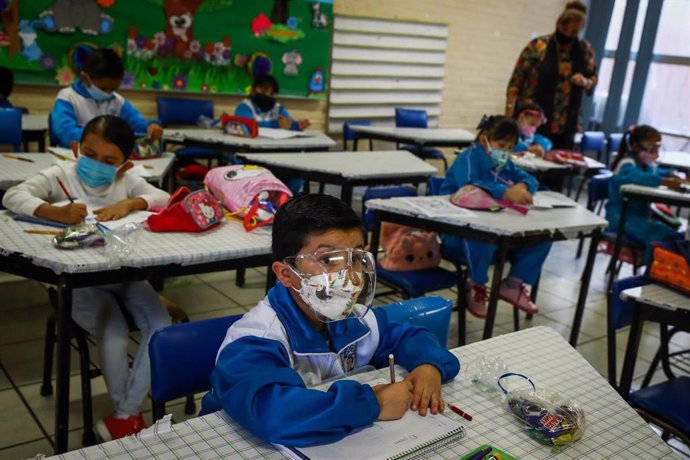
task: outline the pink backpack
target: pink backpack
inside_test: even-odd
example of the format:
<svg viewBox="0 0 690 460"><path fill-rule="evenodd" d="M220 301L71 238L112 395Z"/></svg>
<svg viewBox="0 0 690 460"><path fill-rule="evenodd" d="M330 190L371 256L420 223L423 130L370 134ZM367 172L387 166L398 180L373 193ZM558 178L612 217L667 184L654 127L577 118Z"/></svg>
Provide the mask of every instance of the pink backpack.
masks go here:
<svg viewBox="0 0 690 460"><path fill-rule="evenodd" d="M207 173L204 180L205 185L218 200L222 202L229 216L241 218L245 229L250 231L258 227L272 223L278 208L292 196L291 190L279 180L268 170L261 167L249 165L233 165L214 168Z"/></svg>
<svg viewBox="0 0 690 460"><path fill-rule="evenodd" d="M457 206L469 209L480 210L499 211L504 208L511 208L522 214L527 214L527 208L504 200L497 200L482 188L469 184L462 187L450 197L450 201Z"/></svg>
<svg viewBox="0 0 690 460"><path fill-rule="evenodd" d="M396 224L384 222L381 227L380 239L381 245L385 252L385 256L379 263L382 268L391 271L406 271L433 268L438 266L441 260L440 247L436 233Z"/></svg>

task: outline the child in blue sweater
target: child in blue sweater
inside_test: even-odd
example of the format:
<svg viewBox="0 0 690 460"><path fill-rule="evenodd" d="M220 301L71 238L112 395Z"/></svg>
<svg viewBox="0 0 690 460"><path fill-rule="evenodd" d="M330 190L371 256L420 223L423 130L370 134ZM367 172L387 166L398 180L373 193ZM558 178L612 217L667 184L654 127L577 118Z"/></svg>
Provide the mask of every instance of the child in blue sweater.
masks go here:
<svg viewBox="0 0 690 460"><path fill-rule="evenodd" d="M673 189L679 188L683 181L673 175L672 170L658 167L655 163L658 158L661 141L661 134L653 127L646 125L640 125L625 133L620 145L618 154L612 165L614 174L609 183L609 197L606 207L606 217L609 223L609 228L613 231L617 231L620 220L623 198L620 188L626 184L634 184L655 187L663 185ZM675 234L676 230L658 220L652 220L652 214L647 202L631 200L628 206L624 231L626 236L632 240L647 246L651 241L658 241Z"/></svg>
<svg viewBox="0 0 690 460"><path fill-rule="evenodd" d="M410 407L422 416L443 411L441 384L458 375L459 363L455 356L441 347L433 334L421 327L390 321L384 309L369 309L375 288L374 257L363 249L364 231L360 220L348 204L330 196L311 194L291 199L277 212L273 226L273 271L279 280L260 303L230 327L218 353L216 367L211 376L212 389L203 399L202 415L222 408L240 425L260 438L289 446L304 446L334 442L377 420L399 419ZM380 367L387 365L389 353L394 353L396 362L411 372L405 379L397 383L371 386L350 380L335 381L326 392L306 388L357 371L369 365Z"/></svg>
<svg viewBox="0 0 690 460"><path fill-rule="evenodd" d="M271 74L261 75L256 77L252 85L250 92L250 97L241 102L235 109L235 115L256 120L260 127L277 128L293 130L304 130L310 126L309 120L296 120L291 117L287 110L283 105L276 101L275 95L279 93L279 88L277 80Z"/></svg>
<svg viewBox="0 0 690 460"><path fill-rule="evenodd" d="M483 118L478 127L480 131L475 142L460 153L448 171L440 190L440 194L453 194L462 187L469 184L479 187L491 194L496 200L505 200L516 204L527 205L532 204L532 197L539 185L534 177L515 165L510 158L510 153L517 141L519 133L516 122L510 118L497 115ZM488 270L493 261L496 245L462 238L457 236L442 234L443 252L468 265L470 274L467 289L467 304L469 312L480 319L486 317L487 303L486 284L488 280ZM510 249L507 256L511 267L509 276L502 281L500 288L500 298L529 313L536 313L539 309L530 299L525 287L524 283L532 285L538 280L544 262L551 247L551 242Z"/></svg>
<svg viewBox="0 0 690 460"><path fill-rule="evenodd" d="M516 120L520 134L519 139L512 152L524 152L528 151L538 156L542 156L546 152L552 149L553 143L546 137L537 133L537 129L546 122L546 118L541 107L537 104L533 103L518 107Z"/></svg>

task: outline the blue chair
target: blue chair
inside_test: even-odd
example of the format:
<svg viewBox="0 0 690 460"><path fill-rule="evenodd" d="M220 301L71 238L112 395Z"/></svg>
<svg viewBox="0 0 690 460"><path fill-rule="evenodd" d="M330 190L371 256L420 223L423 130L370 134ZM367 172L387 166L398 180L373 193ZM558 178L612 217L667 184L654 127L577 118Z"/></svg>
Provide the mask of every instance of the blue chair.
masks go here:
<svg viewBox="0 0 690 460"><path fill-rule="evenodd" d="M426 110L419 110L400 108L395 108L395 119L396 127L421 128L428 128L428 118ZM448 164L443 152L437 149L429 148L418 148L415 146L403 146L402 148L409 151L423 159L434 159L443 161L444 167L444 173L448 168Z"/></svg>
<svg viewBox="0 0 690 460"><path fill-rule="evenodd" d="M242 316L235 315L174 325L155 331L149 343L149 351L151 370L151 395L153 403L153 420L159 420L165 413L165 402L191 394L210 390L210 375L214 368L218 350L225 337L227 329ZM438 339L441 346L447 346L449 323L452 306L451 301L437 296L409 300L379 307L385 309L389 320L396 322L407 321L430 330ZM193 405L190 412L186 409L186 413L194 413Z"/></svg>
<svg viewBox="0 0 690 460"><path fill-rule="evenodd" d="M373 211L366 209L366 201L373 199L381 199L397 197L409 197L418 195L416 188L406 185L395 185L391 186L376 186L368 187L365 191L362 198L362 218L364 226L367 230L371 231L373 226Z"/></svg>
<svg viewBox="0 0 690 460"><path fill-rule="evenodd" d="M427 186L427 190L426 194L430 196L435 196L440 195L440 189L446 177L437 176L433 176L428 179Z"/></svg>
<svg viewBox="0 0 690 460"><path fill-rule="evenodd" d="M356 120L354 121L348 121L343 123L343 150L346 151L348 150L347 145L347 141L353 141L353 146L352 150L354 151L358 150L358 145L359 135L349 128L352 126L372 126L372 122L367 120ZM373 139L369 138L369 150L373 150Z"/></svg>
<svg viewBox="0 0 690 460"><path fill-rule="evenodd" d="M584 131L580 145L580 149L583 154L594 153L596 156L597 161L601 161L601 156L606 152L605 147L606 142L604 132L598 131ZM609 164L607 160L605 164Z"/></svg>
<svg viewBox="0 0 690 460"><path fill-rule="evenodd" d="M608 158L606 159L610 160L617 155L618 150L619 150L622 139L624 135L623 133L611 133L609 135L607 144ZM609 165L609 163L606 164Z"/></svg>
<svg viewBox="0 0 690 460"><path fill-rule="evenodd" d="M4 108L0 110L0 145L11 145L14 152L21 152L21 145L23 141L22 130L22 110L15 108Z"/></svg>

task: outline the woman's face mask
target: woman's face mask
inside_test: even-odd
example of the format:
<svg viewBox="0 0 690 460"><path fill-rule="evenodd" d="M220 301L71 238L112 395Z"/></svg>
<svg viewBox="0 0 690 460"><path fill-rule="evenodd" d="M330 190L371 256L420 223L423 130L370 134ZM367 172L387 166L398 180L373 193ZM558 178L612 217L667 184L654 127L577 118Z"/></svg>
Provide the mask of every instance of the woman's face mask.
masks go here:
<svg viewBox="0 0 690 460"><path fill-rule="evenodd" d="M103 163L83 155L80 155L77 163L76 172L81 182L90 187L94 188L108 185L114 182L118 169L117 167Z"/></svg>

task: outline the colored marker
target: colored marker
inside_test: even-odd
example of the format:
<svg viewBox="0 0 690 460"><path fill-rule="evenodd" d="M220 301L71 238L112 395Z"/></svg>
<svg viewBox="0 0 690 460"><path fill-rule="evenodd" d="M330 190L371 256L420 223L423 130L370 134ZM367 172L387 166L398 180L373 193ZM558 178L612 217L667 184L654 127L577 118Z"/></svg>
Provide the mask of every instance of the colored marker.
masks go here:
<svg viewBox="0 0 690 460"><path fill-rule="evenodd" d="M389 354L389 364L390 378L390 382L391 384L395 383L395 367L394 356L393 354Z"/></svg>
<svg viewBox="0 0 690 460"><path fill-rule="evenodd" d="M449 403L448 402L448 407L454 412L469 421L472 421L472 416L455 406Z"/></svg>
<svg viewBox="0 0 690 460"><path fill-rule="evenodd" d="M3 156L7 158L28 162L34 163L34 160L27 158L20 157L12 154L4 154Z"/></svg>
<svg viewBox="0 0 690 460"><path fill-rule="evenodd" d="M488 447L473 455L469 458L466 460L481 460L485 458L488 455L492 453L493 449L492 447Z"/></svg>

